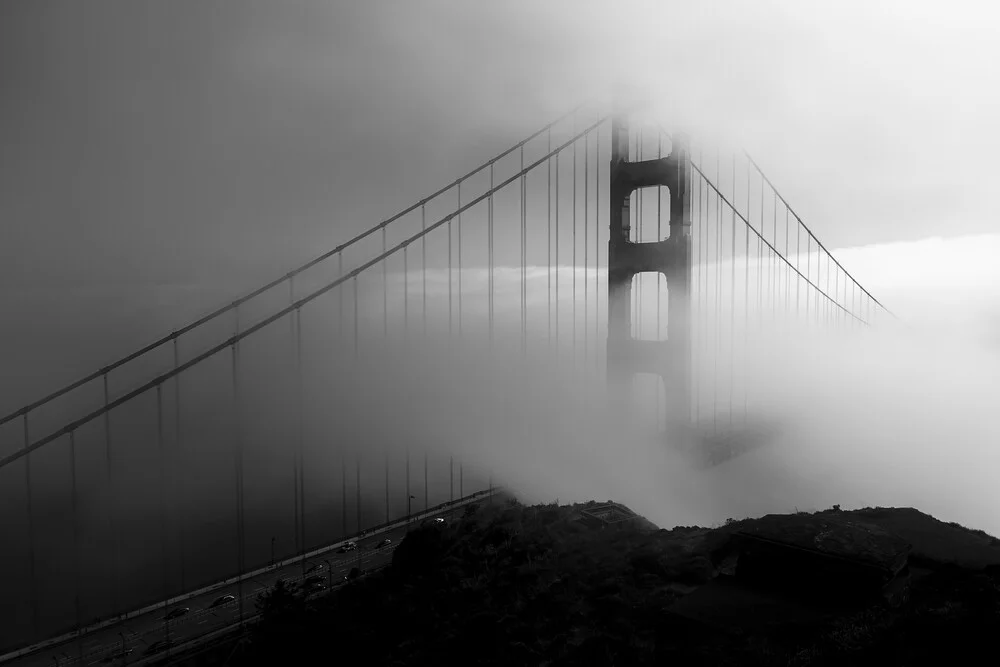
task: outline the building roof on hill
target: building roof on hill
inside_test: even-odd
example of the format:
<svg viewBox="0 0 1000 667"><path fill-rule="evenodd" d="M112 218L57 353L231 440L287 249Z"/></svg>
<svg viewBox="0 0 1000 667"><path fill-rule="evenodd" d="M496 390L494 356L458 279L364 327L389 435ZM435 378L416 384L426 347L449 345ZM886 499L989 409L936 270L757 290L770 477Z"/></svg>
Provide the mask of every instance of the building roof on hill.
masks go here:
<svg viewBox="0 0 1000 667"><path fill-rule="evenodd" d="M593 506L581 510L581 514L588 518L599 521L606 524L614 524L635 519L638 515L625 506L617 503L610 502Z"/></svg>

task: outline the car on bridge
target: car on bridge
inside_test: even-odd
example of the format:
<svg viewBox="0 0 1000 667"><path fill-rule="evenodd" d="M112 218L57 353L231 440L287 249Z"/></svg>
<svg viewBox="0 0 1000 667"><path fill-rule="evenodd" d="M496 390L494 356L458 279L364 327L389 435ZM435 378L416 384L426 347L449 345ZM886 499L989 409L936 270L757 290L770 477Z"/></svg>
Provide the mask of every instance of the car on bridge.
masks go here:
<svg viewBox="0 0 1000 667"><path fill-rule="evenodd" d="M444 526L446 522L444 518L440 517L435 517L424 520L421 525L426 526L435 526L439 527Z"/></svg>
<svg viewBox="0 0 1000 667"><path fill-rule="evenodd" d="M101 661L102 664L109 664L121 659L122 661L134 651L134 647L128 647L123 650L119 649L105 657Z"/></svg>
<svg viewBox="0 0 1000 667"><path fill-rule="evenodd" d="M188 607L178 607L170 611L165 617L168 620L173 620L181 617L189 613L192 610Z"/></svg>
<svg viewBox="0 0 1000 667"><path fill-rule="evenodd" d="M357 544L352 541L346 543L338 549L338 553L346 553L350 551L353 551L357 549Z"/></svg>
<svg viewBox="0 0 1000 667"><path fill-rule="evenodd" d="M324 565L320 563L316 563L309 567L306 571L307 574L314 572L321 571L324 569Z"/></svg>
<svg viewBox="0 0 1000 667"><path fill-rule="evenodd" d="M231 594L227 594L218 597L211 603L210 608L215 608L227 604L236 600L235 596Z"/></svg>
<svg viewBox="0 0 1000 667"><path fill-rule="evenodd" d="M166 639L164 640L160 640L155 642L148 647L144 653L146 655L150 655L177 646L172 640Z"/></svg>
<svg viewBox="0 0 1000 667"><path fill-rule="evenodd" d="M325 583L321 580L317 581L314 581L304 586L305 591L307 594L311 594L319 592L326 589Z"/></svg>
<svg viewBox="0 0 1000 667"><path fill-rule="evenodd" d="M391 544L391 539L387 538L376 544L373 548L374 550L378 550L388 546Z"/></svg>
<svg viewBox="0 0 1000 667"><path fill-rule="evenodd" d="M325 578L319 575L314 575L306 578L303 582L303 586L308 587L316 583L322 583Z"/></svg>

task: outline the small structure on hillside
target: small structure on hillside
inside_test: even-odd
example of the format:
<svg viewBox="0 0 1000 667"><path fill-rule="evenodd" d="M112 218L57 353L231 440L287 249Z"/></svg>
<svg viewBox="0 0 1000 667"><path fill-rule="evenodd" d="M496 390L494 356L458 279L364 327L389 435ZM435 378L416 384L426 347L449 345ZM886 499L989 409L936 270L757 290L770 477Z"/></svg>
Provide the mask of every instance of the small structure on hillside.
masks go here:
<svg viewBox="0 0 1000 667"><path fill-rule="evenodd" d="M637 519L638 515L624 505L608 501L607 503L590 506L580 510L582 522L589 527L598 528L603 528L607 526L617 527L628 525Z"/></svg>

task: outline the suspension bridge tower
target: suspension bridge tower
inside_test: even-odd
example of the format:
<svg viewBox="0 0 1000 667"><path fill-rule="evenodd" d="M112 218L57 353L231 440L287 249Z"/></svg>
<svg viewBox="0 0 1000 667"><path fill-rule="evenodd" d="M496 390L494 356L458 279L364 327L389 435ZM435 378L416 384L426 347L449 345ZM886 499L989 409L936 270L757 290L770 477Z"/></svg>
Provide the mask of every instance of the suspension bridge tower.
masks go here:
<svg viewBox="0 0 1000 667"><path fill-rule="evenodd" d="M608 251L608 304L607 375L613 402L627 400L632 378L636 373L649 373L660 376L664 387L666 424L670 432L688 434L691 428L691 260L691 205L690 198L691 166L686 136L673 136L670 153L666 157L642 161L629 161L629 120L626 114L616 114L612 120L612 140L610 174L610 237ZM667 287L667 340L643 340L634 335L632 329L632 284L634 276L649 272L662 273ZM634 191L652 187L666 187L669 193L669 221L667 238L649 242L633 241L630 226L630 198Z"/></svg>

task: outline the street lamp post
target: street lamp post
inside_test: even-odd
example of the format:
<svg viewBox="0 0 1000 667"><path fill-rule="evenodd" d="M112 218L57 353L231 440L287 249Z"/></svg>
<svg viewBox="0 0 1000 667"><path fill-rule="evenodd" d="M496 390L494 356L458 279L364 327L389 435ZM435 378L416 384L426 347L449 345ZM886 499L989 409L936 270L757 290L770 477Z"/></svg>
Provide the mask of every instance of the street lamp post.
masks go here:
<svg viewBox="0 0 1000 667"><path fill-rule="evenodd" d="M275 564L275 554L274 556L275 548L275 537L271 537L271 567L273 568Z"/></svg>
<svg viewBox="0 0 1000 667"><path fill-rule="evenodd" d="M328 570L328 595L332 588L332 568L331 564L329 560L324 560L324 562L327 566Z"/></svg>
<svg viewBox="0 0 1000 667"><path fill-rule="evenodd" d="M122 654L123 662L127 662L126 647L126 639L123 633L121 632L118 633L122 640L122 648L121 650Z"/></svg>

